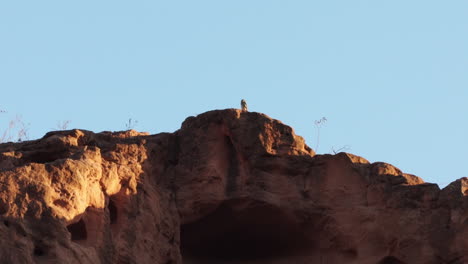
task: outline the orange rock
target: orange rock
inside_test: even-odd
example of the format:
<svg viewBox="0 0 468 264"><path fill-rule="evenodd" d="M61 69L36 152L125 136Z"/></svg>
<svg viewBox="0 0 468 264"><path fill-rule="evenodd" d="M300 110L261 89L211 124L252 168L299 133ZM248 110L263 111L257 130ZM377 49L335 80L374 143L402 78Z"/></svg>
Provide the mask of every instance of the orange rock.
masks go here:
<svg viewBox="0 0 468 264"><path fill-rule="evenodd" d="M381 162L370 163L363 158L347 153L332 155L316 155L291 128L263 114L229 109L208 112L185 120L178 132L153 135L133 131L95 133L83 130L50 132L38 140L0 145L0 263L192 263L269 263L273 264L292 263L467 263L468 207L466 199L468 180L463 178L440 190L437 185L428 183L416 176L404 173L392 165Z"/></svg>

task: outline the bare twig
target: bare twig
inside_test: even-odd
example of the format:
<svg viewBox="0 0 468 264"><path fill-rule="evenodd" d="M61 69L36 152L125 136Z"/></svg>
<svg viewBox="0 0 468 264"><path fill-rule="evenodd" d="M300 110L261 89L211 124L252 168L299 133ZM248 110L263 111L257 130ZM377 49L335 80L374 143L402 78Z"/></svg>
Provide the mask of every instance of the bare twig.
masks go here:
<svg viewBox="0 0 468 264"><path fill-rule="evenodd" d="M68 127L71 121L69 120L66 120L62 121L58 121L56 127L59 130L67 130Z"/></svg>
<svg viewBox="0 0 468 264"><path fill-rule="evenodd" d="M7 142L11 141L12 139L12 130L14 129L15 125L15 120L11 120L8 125L8 126L3 132L1 137L0 138L0 143Z"/></svg>
<svg viewBox="0 0 468 264"><path fill-rule="evenodd" d="M315 152L318 152L318 150L320 139L320 130L322 125L324 125L327 120L326 117L322 117L321 119L315 121L314 123L317 130L317 134L316 143Z"/></svg>
<svg viewBox="0 0 468 264"><path fill-rule="evenodd" d="M21 116L17 115L15 119L9 121L8 126L3 132L0 138L0 143L14 141L21 141L29 139L28 133L29 129L29 124L25 124L23 121ZM15 136L16 133L16 138Z"/></svg>
<svg viewBox="0 0 468 264"><path fill-rule="evenodd" d="M346 145L340 148L335 150L333 146L331 149L331 151L335 154L339 153L340 152L348 151L352 148L348 145Z"/></svg>
<svg viewBox="0 0 468 264"><path fill-rule="evenodd" d="M21 116L16 116L16 122L18 129L16 137L18 137L15 139L19 142L23 141L24 140L28 140L29 138L29 124L25 124Z"/></svg>

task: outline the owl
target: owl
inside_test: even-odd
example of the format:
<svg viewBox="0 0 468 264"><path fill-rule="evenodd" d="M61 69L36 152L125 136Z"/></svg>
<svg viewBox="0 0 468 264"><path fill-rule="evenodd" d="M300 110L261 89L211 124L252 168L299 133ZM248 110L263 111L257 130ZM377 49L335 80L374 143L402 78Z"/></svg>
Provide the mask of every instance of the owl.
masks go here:
<svg viewBox="0 0 468 264"><path fill-rule="evenodd" d="M243 99L241 101L241 108L243 112L247 112L248 110L246 101Z"/></svg>

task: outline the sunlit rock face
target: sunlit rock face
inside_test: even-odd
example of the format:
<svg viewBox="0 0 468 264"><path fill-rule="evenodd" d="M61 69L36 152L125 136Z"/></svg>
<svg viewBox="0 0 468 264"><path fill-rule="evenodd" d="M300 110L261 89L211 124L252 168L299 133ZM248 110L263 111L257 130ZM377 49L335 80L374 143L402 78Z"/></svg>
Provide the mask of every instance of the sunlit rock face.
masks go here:
<svg viewBox="0 0 468 264"><path fill-rule="evenodd" d="M180 131L151 135L134 131L97 133L81 130L50 132L40 140L0 144L0 263L159 263L163 264L190 263L270 264L297 263L367 263L371 264L410 263L468 263L467 178L457 180L442 190L413 175L403 173L392 165L383 162L373 163L352 154L316 155L291 128L263 114L228 109L208 112L185 120Z"/></svg>

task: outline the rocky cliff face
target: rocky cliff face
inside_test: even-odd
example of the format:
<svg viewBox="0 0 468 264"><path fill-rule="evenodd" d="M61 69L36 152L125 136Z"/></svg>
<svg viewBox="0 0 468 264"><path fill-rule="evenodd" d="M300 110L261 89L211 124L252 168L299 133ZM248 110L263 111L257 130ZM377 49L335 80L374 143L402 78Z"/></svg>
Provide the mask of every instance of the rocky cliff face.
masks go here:
<svg viewBox="0 0 468 264"><path fill-rule="evenodd" d="M0 145L0 263L133 263L188 264L209 263L270 264L293 263L382 263L468 263L468 220L467 205L468 179L460 179L441 190L434 184L425 183L418 177L404 173L390 164L369 162L363 158L345 153L334 155L316 155L290 127L259 113L243 113L237 109L206 112L196 117L189 117L177 132L149 135L134 131L93 133L88 131L76 130L49 133L39 140Z"/></svg>

